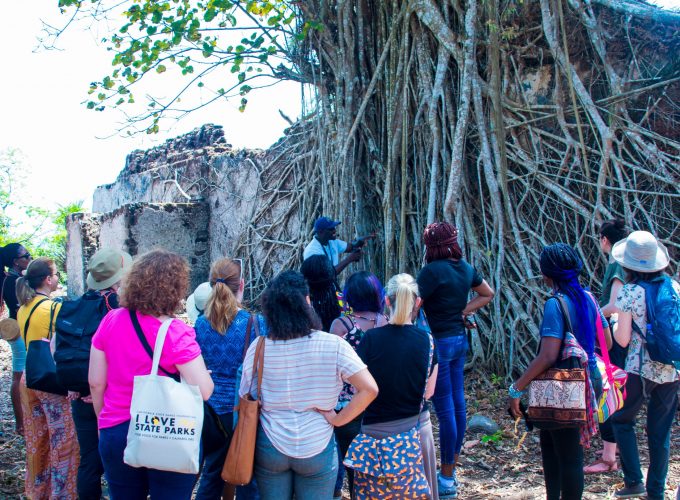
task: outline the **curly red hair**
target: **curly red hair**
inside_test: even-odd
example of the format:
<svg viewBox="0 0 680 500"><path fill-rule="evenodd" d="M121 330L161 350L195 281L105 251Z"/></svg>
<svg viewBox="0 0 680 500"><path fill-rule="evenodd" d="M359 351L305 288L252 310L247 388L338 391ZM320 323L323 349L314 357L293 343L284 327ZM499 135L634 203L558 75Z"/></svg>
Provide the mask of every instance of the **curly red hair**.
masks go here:
<svg viewBox="0 0 680 500"><path fill-rule="evenodd" d="M123 307L153 316L172 315L179 309L181 302L186 295L189 284L189 265L183 257L163 249L156 249L143 254L135 260L121 284L120 303Z"/></svg>

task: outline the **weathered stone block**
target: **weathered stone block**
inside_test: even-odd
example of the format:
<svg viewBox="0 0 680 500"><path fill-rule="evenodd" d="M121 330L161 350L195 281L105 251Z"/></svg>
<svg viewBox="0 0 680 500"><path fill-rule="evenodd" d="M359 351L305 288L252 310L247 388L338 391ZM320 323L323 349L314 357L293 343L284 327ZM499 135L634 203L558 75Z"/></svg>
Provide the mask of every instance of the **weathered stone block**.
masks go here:
<svg viewBox="0 0 680 500"><path fill-rule="evenodd" d="M187 203L147 204L137 203L123 206L106 214L93 216L77 215L69 220L68 229L69 295L74 296L84 292L87 261L97 247L115 247L129 252L133 257L155 248L163 248L179 254L186 258L191 268L191 290L206 279L209 271L210 261L208 229L210 214L209 206L205 203ZM93 223L85 224L84 220L97 221L97 228ZM171 277L159 277L159 279L171 279ZM89 241L88 245L84 245L85 239Z"/></svg>

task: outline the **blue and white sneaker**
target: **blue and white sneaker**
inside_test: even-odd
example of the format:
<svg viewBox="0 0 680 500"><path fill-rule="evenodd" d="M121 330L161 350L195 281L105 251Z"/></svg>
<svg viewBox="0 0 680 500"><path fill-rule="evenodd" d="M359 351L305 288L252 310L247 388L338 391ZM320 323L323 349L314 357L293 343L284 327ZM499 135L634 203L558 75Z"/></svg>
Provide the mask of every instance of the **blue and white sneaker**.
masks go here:
<svg viewBox="0 0 680 500"><path fill-rule="evenodd" d="M455 470L454 471L453 476L449 478L441 475L441 473L437 473L437 483L439 498L442 500L454 499L458 497L458 487L459 485L456 477Z"/></svg>

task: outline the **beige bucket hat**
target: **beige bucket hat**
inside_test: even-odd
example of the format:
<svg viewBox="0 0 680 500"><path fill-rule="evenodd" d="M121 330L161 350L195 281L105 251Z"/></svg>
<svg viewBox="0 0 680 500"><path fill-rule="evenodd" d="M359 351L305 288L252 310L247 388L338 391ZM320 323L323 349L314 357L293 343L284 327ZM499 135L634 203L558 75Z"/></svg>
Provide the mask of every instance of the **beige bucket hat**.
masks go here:
<svg viewBox="0 0 680 500"><path fill-rule="evenodd" d="M105 290L121 280L125 272L129 271L132 261L132 257L126 252L119 250L108 248L104 248L97 251L91 258L88 264L88 274L86 280L88 288L94 290Z"/></svg>
<svg viewBox="0 0 680 500"><path fill-rule="evenodd" d="M631 270L645 273L656 272L665 269L669 264L670 260L668 252L665 246L661 243L650 233L646 231L634 231L626 238L616 243L612 248L611 255L613 259L624 267Z"/></svg>

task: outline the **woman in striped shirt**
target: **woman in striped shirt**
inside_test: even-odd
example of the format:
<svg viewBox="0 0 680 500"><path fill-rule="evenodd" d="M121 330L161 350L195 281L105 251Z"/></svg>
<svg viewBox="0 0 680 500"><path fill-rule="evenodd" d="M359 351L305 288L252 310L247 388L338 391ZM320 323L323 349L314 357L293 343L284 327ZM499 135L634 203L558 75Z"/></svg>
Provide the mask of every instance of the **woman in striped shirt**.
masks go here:
<svg viewBox="0 0 680 500"><path fill-rule="evenodd" d="M262 392L262 408L255 455L255 473L262 500L292 499L303 500L331 499L338 468L337 452L333 432L334 427L345 425L359 415L377 395L378 389L375 381L350 345L338 336L318 331L319 320L309 303L309 290L302 275L294 271L284 271L273 280L262 296L262 308L269 330L265 341ZM252 343L247 353L239 394L243 396L249 392L253 383L253 361L256 343ZM343 382L350 382L356 390L351 402L338 413L334 411Z"/></svg>

